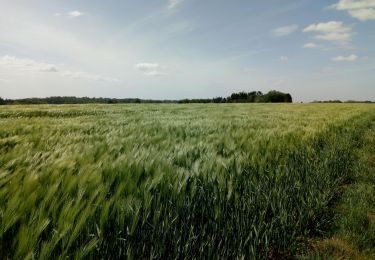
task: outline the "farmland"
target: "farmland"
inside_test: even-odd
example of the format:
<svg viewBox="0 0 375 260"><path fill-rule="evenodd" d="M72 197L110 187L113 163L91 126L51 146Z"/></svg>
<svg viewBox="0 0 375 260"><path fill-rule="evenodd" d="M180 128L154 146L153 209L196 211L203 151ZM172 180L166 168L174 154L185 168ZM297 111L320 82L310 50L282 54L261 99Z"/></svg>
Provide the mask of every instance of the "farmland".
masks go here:
<svg viewBox="0 0 375 260"><path fill-rule="evenodd" d="M239 258L243 257L274 258L301 255L307 247L305 238L322 235L332 224L331 206L341 185L351 180L356 170L356 155L353 151L363 143L362 136L375 118L375 106L368 104L134 104L124 105L0 106L0 259L9 258L50 259L71 257L110 258Z"/></svg>

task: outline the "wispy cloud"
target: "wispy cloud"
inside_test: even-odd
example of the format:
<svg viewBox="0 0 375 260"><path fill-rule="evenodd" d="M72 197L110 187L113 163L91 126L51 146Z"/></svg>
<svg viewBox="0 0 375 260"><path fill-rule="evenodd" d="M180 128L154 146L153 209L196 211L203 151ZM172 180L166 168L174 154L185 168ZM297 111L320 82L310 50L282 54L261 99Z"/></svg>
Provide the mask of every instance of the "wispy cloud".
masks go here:
<svg viewBox="0 0 375 260"><path fill-rule="evenodd" d="M145 76L154 77L167 76L168 74L164 72L160 71L150 71L148 72L144 72L144 74Z"/></svg>
<svg viewBox="0 0 375 260"><path fill-rule="evenodd" d="M44 72L45 73L57 73L62 76L70 78L92 80L96 81L117 82L121 81L115 78L105 77L100 75L92 74L84 72L74 72L67 70L60 70L56 65L44 62L32 60L33 59L24 59L6 55L0 58L0 66L11 69L27 73L27 72L32 73Z"/></svg>
<svg viewBox="0 0 375 260"><path fill-rule="evenodd" d="M314 43L307 43L303 45L303 48L308 48L309 49L316 48L320 47L316 44Z"/></svg>
<svg viewBox="0 0 375 260"><path fill-rule="evenodd" d="M285 64L289 62L289 58L286 56L281 56L279 59L279 61Z"/></svg>
<svg viewBox="0 0 375 260"><path fill-rule="evenodd" d="M345 61L348 62L352 62L358 60L359 57L357 55L351 54L353 55L345 56L339 56L332 58L332 61L341 62Z"/></svg>
<svg viewBox="0 0 375 260"><path fill-rule="evenodd" d="M351 16L362 21L373 20L375 20L375 0L341 0L338 2L330 7L340 11L347 11L349 14Z"/></svg>
<svg viewBox="0 0 375 260"><path fill-rule="evenodd" d="M86 14L82 12L77 10L75 10L70 12L69 11L68 16L75 18L80 17Z"/></svg>
<svg viewBox="0 0 375 260"><path fill-rule="evenodd" d="M57 12L53 14L53 16L58 17L64 17L77 18L85 15L85 13L77 10L76 10L66 13Z"/></svg>
<svg viewBox="0 0 375 260"><path fill-rule="evenodd" d="M156 70L160 68L160 65L156 63L139 63L135 65L135 67L137 70L144 71Z"/></svg>
<svg viewBox="0 0 375 260"><path fill-rule="evenodd" d="M305 28L304 28L303 32L311 32L316 33L316 34L315 38L321 40L330 41L339 43L344 44L346 44L351 41L352 37L352 31L351 27L346 26L342 23L344 22L333 21L329 21L331 22L312 24Z"/></svg>
<svg viewBox="0 0 375 260"><path fill-rule="evenodd" d="M92 74L84 72L77 72L67 71L63 71L62 70L61 75L67 77L74 79L83 79L97 81L109 82L116 83L120 82L120 80L115 78L112 78L94 74Z"/></svg>
<svg viewBox="0 0 375 260"><path fill-rule="evenodd" d="M11 56L6 55L0 58L0 66L11 68L24 71L43 72L58 72L57 68L54 64L50 64L45 62L40 62L30 59L22 59Z"/></svg>
<svg viewBox="0 0 375 260"><path fill-rule="evenodd" d="M165 76L168 74L165 72L161 71L161 66L157 63L139 63L134 66L136 70L137 70L143 73L143 75L152 77L155 76Z"/></svg>
<svg viewBox="0 0 375 260"><path fill-rule="evenodd" d="M184 0L168 0L168 6L167 6L169 10L172 10L176 8L184 2Z"/></svg>
<svg viewBox="0 0 375 260"><path fill-rule="evenodd" d="M298 30L299 26L295 24L287 26L277 28L273 30L271 32L273 36L278 37L286 36L291 34L297 30Z"/></svg>

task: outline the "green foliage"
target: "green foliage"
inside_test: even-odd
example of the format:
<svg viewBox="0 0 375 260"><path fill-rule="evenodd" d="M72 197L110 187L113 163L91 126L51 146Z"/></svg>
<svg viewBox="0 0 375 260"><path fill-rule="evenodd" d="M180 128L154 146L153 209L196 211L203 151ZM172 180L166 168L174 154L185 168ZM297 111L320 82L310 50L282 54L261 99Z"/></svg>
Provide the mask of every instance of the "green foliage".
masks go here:
<svg viewBox="0 0 375 260"><path fill-rule="evenodd" d="M290 94L285 94L281 92L277 91L274 90L269 92L261 98L262 101L266 103L292 103L292 98Z"/></svg>
<svg viewBox="0 0 375 260"><path fill-rule="evenodd" d="M315 105L259 104L151 105L137 105L3 106L0 111L0 259L19 258L53 259L58 258L87 258L107 259L126 258L250 258L291 257L299 252L304 242L301 238L323 232L332 222L328 209L338 187L353 175L353 147L359 144L361 134L374 118L374 107L370 105Z"/></svg>

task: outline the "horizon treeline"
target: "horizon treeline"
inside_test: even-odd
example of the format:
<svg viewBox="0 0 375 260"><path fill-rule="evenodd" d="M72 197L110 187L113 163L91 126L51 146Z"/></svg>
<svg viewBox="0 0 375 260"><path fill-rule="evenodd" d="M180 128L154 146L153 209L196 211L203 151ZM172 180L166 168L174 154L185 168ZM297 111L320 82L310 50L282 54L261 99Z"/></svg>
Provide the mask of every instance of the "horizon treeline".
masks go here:
<svg viewBox="0 0 375 260"><path fill-rule="evenodd" d="M7 99L2 99L0 96L0 105L46 104L82 104L97 103L106 104L129 103L292 103L293 101L292 96L288 93L283 93L279 91L273 90L264 95L261 91L245 92L244 91L232 94L228 97L217 97L210 99L193 99L171 100L154 100L150 99L128 98L119 99L117 98L94 98L86 97L64 96L56 96L44 98Z"/></svg>
<svg viewBox="0 0 375 260"><path fill-rule="evenodd" d="M293 101L292 97L289 93L285 93L273 90L264 95L261 91L245 92L234 93L230 96L225 98L221 97L217 97L212 99L184 99L177 102L180 103L292 103Z"/></svg>

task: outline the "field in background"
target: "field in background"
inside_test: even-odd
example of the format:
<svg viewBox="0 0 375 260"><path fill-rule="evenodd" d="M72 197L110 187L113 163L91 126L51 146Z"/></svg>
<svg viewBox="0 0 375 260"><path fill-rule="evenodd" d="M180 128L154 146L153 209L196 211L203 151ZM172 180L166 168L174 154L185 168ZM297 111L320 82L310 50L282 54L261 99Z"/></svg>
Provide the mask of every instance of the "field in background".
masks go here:
<svg viewBox="0 0 375 260"><path fill-rule="evenodd" d="M214 104L166 105L136 105L4 106L0 108L0 258L37 258L46 259L89 256L99 258L139 257L150 258L204 258L256 256L260 258L275 258L304 254L305 238L323 234L332 223L331 206L339 187L353 176L356 155L353 151L363 143L362 136L375 116L375 106L368 104Z"/></svg>

